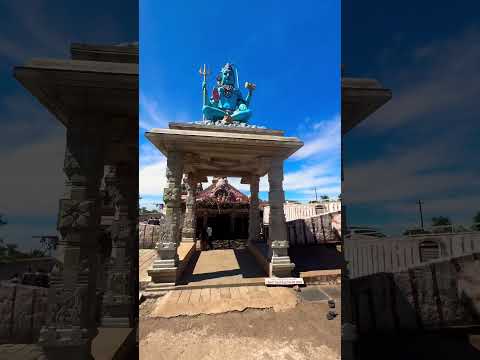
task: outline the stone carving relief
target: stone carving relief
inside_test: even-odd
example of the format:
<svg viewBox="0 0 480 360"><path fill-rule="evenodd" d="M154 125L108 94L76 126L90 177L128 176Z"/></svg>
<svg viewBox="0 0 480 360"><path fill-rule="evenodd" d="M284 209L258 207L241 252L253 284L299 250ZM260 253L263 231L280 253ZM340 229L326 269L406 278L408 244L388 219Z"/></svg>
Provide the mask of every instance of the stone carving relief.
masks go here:
<svg viewBox="0 0 480 360"><path fill-rule="evenodd" d="M82 229L86 228L90 225L90 221L94 205L94 202L90 200L80 201L73 200L69 199L60 199L60 206L58 226L59 230L72 229Z"/></svg>

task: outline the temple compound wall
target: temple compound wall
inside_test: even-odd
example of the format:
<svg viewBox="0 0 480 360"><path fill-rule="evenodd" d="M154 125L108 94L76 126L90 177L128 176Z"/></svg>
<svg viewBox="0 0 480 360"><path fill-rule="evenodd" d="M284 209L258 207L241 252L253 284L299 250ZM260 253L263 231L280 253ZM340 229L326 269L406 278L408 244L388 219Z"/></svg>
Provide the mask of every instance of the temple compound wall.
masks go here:
<svg viewBox="0 0 480 360"><path fill-rule="evenodd" d="M471 255L462 256L451 259L442 259L438 261L413 267L408 270L392 273L378 273L350 280L350 296L352 317L355 322L359 334L379 333L386 334L428 329L432 330L458 326L480 326L480 281L477 276L480 269L480 259L479 252Z"/></svg>
<svg viewBox="0 0 480 360"><path fill-rule="evenodd" d="M300 219L305 219L319 215L340 212L341 210L341 202L338 200L329 200L325 201L313 202L306 204L291 202L287 201L284 205L284 209L286 221L290 221ZM263 222L264 226L269 224L269 215L270 209L269 205L265 205L263 215Z"/></svg>
<svg viewBox="0 0 480 360"><path fill-rule="evenodd" d="M354 234L344 239L345 246L344 251L350 278L356 278L382 272L393 273L401 272L427 263L440 261L444 259L455 258L480 252L480 231L468 231L459 233L438 233L407 236L377 238L358 234Z"/></svg>

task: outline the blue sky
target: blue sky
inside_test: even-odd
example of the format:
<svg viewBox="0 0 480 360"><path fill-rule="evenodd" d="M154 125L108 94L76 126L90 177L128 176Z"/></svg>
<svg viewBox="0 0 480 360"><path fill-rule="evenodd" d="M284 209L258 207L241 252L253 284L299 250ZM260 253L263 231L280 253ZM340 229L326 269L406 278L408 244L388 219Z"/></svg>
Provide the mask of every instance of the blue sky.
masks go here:
<svg viewBox="0 0 480 360"><path fill-rule="evenodd" d="M140 184L141 204L149 208L161 200L165 181L165 158L144 138L144 132L155 127L167 127L169 121L196 121L201 119L201 79L197 71L204 62L213 71L208 84L211 91L215 75L226 62L233 62L238 68L241 85L247 80L258 85L250 104L254 114L249 123L285 130L287 136L296 136L305 142L305 147L285 163L285 181L286 198L307 201L315 198L314 186L319 195L325 194L336 198L340 193L340 1L303 1L302 6L289 2L265 1L244 1L235 5L230 2L212 1L208 2L188 1L162 2L150 0L140 0ZM267 200L268 183L266 177L261 180L260 197ZM230 179L233 184L248 195L248 187L239 184L239 179Z"/></svg>
<svg viewBox="0 0 480 360"><path fill-rule="evenodd" d="M449 4L418 2L410 8L402 4L394 4L371 0L368 5L358 2L349 2L349 11L342 20L342 31L346 36L342 45L342 61L348 76L377 78L385 87L392 89L393 97L391 101L347 135L344 139L344 164L345 168L344 201L347 207L349 225L375 225L391 235L401 233L405 228L420 224L416 201L423 200L424 221L429 224L432 217L441 215L450 217L457 224L470 224L475 213L480 210L479 182L480 172L478 165L480 130L478 126L478 100L480 93L478 78L480 59L478 15L480 6L475 2L470 2L470 7L454 7Z"/></svg>
<svg viewBox="0 0 480 360"><path fill-rule="evenodd" d="M138 6L136 1L95 1L69 2L67 7L64 1L54 0L38 0L25 4L25 2L5 1L0 3L0 21L2 28L0 35L0 169L0 212L6 216L8 224L0 229L0 236L5 242L18 244L21 249L27 250L38 247L38 239L31 239L35 235L49 235L56 234L56 221L59 201L64 191L63 161L65 146L65 129L12 75L13 66L23 64L32 58L69 58L70 42L79 42L102 44L107 44L138 41Z"/></svg>

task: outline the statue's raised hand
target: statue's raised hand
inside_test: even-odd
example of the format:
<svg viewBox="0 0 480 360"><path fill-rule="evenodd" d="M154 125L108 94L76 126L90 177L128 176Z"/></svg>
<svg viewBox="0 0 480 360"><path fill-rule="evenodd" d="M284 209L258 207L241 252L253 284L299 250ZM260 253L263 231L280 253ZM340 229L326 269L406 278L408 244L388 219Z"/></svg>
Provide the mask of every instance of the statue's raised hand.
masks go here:
<svg viewBox="0 0 480 360"><path fill-rule="evenodd" d="M252 91L256 89L256 85L252 83L248 82L245 82L245 88L249 90L249 92L254 92Z"/></svg>

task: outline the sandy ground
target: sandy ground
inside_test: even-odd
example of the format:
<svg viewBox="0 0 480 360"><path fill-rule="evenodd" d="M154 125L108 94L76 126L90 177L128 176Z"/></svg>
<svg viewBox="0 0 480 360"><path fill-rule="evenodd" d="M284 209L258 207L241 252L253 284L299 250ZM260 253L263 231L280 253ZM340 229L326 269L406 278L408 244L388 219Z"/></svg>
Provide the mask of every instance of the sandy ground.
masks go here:
<svg viewBox="0 0 480 360"><path fill-rule="evenodd" d="M326 314L329 309L326 302L301 302L294 308L279 312L268 309L248 309L242 312L237 311L211 315L181 316L170 318L153 318L148 315L155 307L154 300L148 300L141 305L140 314L140 359L171 360L177 359L182 360L223 359L241 360L258 359L293 360L340 359L340 305L338 299L336 309L339 314L334 320L326 320Z"/></svg>

